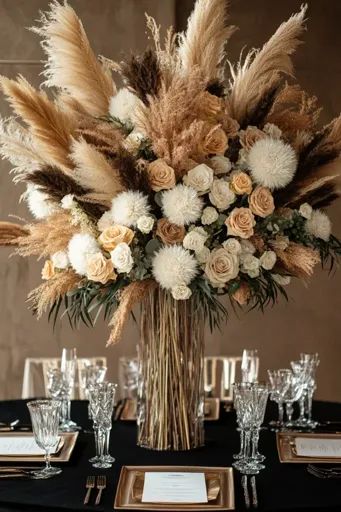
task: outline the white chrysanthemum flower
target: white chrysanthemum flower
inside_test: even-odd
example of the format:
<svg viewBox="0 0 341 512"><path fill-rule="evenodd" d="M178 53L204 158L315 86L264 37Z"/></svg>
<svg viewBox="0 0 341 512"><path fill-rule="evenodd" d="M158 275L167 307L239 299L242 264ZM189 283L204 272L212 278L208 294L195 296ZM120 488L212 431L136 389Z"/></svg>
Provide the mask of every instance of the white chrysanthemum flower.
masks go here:
<svg viewBox="0 0 341 512"><path fill-rule="evenodd" d="M248 163L253 178L256 183L267 187L271 189L276 189L283 188L291 182L294 176L297 166L297 158L295 152L291 146L278 139L267 137L256 141L251 148L248 155Z"/></svg>
<svg viewBox="0 0 341 512"><path fill-rule="evenodd" d="M171 293L174 299L177 300L186 300L190 298L192 294L192 290L187 286L183 283L179 285L172 288Z"/></svg>
<svg viewBox="0 0 341 512"><path fill-rule="evenodd" d="M213 182L214 175L213 171L210 167L205 164L200 164L188 171L187 175L183 176L183 181L186 185L191 187L195 189L199 194L203 194L207 192L210 188Z"/></svg>
<svg viewBox="0 0 341 512"><path fill-rule="evenodd" d="M106 211L100 218L97 223L98 230L101 232L102 232L109 227L110 227L113 225L113 221L111 211Z"/></svg>
<svg viewBox="0 0 341 512"><path fill-rule="evenodd" d="M207 235L199 232L196 230L192 230L186 234L183 240L183 245L185 249L196 251L200 251L202 250L207 239Z"/></svg>
<svg viewBox="0 0 341 512"><path fill-rule="evenodd" d="M226 157L221 155L213 156L210 160L211 165L216 175L229 173L232 168L232 164L230 160Z"/></svg>
<svg viewBox="0 0 341 512"><path fill-rule="evenodd" d="M75 204L74 198L74 194L66 194L61 200L61 204L62 208L67 210L73 208L73 207Z"/></svg>
<svg viewBox="0 0 341 512"><path fill-rule="evenodd" d="M201 215L203 204L196 191L192 188L182 184L178 184L172 189L163 192L162 197L162 206L163 212L170 222L181 226L196 222Z"/></svg>
<svg viewBox="0 0 341 512"><path fill-rule="evenodd" d="M65 251L59 251L51 255L51 259L55 268L62 269L64 269L68 267L70 263L69 256L68 258L68 253Z"/></svg>
<svg viewBox="0 0 341 512"><path fill-rule="evenodd" d="M213 223L219 218L219 214L215 208L213 207L207 206L209 207L204 208L201 218L201 221L203 225L209 225Z"/></svg>
<svg viewBox="0 0 341 512"><path fill-rule="evenodd" d="M46 218L54 213L58 210L57 206L49 200L49 196L45 193L40 191L38 187L32 184L28 184L26 192L23 197L24 197L27 203L29 209L33 216L37 219L42 219Z"/></svg>
<svg viewBox="0 0 341 512"><path fill-rule="evenodd" d="M323 212L319 210L314 210L311 215L311 218L306 221L305 226L306 231L312 235L323 240L327 242L329 240L331 232L331 222L328 216Z"/></svg>
<svg viewBox="0 0 341 512"><path fill-rule="evenodd" d="M232 254L238 255L241 254L242 250L242 247L240 242L235 238L232 237L223 242L222 246L226 249Z"/></svg>
<svg viewBox="0 0 341 512"><path fill-rule="evenodd" d="M110 100L109 111L110 115L118 119L123 122L126 122L134 119L134 115L137 110L139 106L143 105L140 99L126 88L121 88L116 95L112 96Z"/></svg>
<svg viewBox="0 0 341 512"><path fill-rule="evenodd" d="M247 253L246 254L242 254L240 258L242 271L243 270L245 272L252 278L258 277L260 273L260 264L261 264L259 259L251 254Z"/></svg>
<svg viewBox="0 0 341 512"><path fill-rule="evenodd" d="M147 234L153 229L154 223L155 222L153 217L149 215L145 215L140 217L137 221L137 227L142 233Z"/></svg>
<svg viewBox="0 0 341 512"><path fill-rule="evenodd" d="M74 235L71 239L68 246L68 256L72 267L78 274L82 275L86 275L87 271L87 262L88 256L95 254L100 250L97 242L95 238L88 234L83 234L79 233Z"/></svg>
<svg viewBox="0 0 341 512"><path fill-rule="evenodd" d="M256 251L256 249L254 245L249 240L245 239L241 239L240 241L241 249L243 254L254 254Z"/></svg>
<svg viewBox="0 0 341 512"><path fill-rule="evenodd" d="M172 246L166 246L160 249L155 255L152 262L153 274L157 282L165 289L170 289L183 284L187 285L190 283L197 273L197 264L196 260L189 251L178 245L174 245Z"/></svg>
<svg viewBox="0 0 341 512"><path fill-rule="evenodd" d="M124 242L120 242L110 253L111 259L114 266L118 273L129 273L133 266L134 262L129 245Z"/></svg>
<svg viewBox="0 0 341 512"><path fill-rule="evenodd" d="M307 203L305 203L301 205L299 209L299 212L301 216L307 219L311 219L313 208Z"/></svg>
<svg viewBox="0 0 341 512"><path fill-rule="evenodd" d="M277 258L276 253L273 251L266 251L261 255L260 259L260 263L262 267L266 270L271 270L274 266L276 262Z"/></svg>
<svg viewBox="0 0 341 512"><path fill-rule="evenodd" d="M197 260L200 264L206 263L208 259L210 256L210 251L208 247L204 246L200 251L196 251L195 254L195 256Z"/></svg>
<svg viewBox="0 0 341 512"><path fill-rule="evenodd" d="M279 274L271 274L271 276L276 283L282 286L286 286L290 284L291 280L291 278L292 277Z"/></svg>
<svg viewBox="0 0 341 512"><path fill-rule="evenodd" d="M112 201L111 213L112 219L115 223L129 227L135 226L139 218L148 214L150 209L147 196L138 191L126 191L118 194Z"/></svg>

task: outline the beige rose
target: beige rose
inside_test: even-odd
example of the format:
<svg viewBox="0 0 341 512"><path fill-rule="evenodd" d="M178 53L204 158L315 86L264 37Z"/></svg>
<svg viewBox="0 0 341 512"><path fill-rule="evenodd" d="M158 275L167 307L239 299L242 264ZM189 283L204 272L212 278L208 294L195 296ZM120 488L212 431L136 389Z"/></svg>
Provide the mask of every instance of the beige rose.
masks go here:
<svg viewBox="0 0 341 512"><path fill-rule="evenodd" d="M273 197L270 191L267 187L257 186L250 196L249 199L249 206L252 212L257 215L263 218L267 217L268 215L272 214L275 208L274 201Z"/></svg>
<svg viewBox="0 0 341 512"><path fill-rule="evenodd" d="M241 305L246 305L249 300L251 295L251 291L249 286L246 282L242 282L237 290L232 295L233 299Z"/></svg>
<svg viewBox="0 0 341 512"><path fill-rule="evenodd" d="M244 172L237 172L232 175L231 180L231 186L234 192L238 195L248 194L249 195L252 191L252 181L248 174Z"/></svg>
<svg viewBox="0 0 341 512"><path fill-rule="evenodd" d="M42 279L44 280L48 280L55 276L56 272L55 273L55 268L54 263L50 260L46 260L43 268L41 274Z"/></svg>
<svg viewBox="0 0 341 512"><path fill-rule="evenodd" d="M254 227L256 223L254 216L250 209L242 207L243 208L234 208L231 213L226 220L225 223L227 225L227 229L228 235L233 235L238 236L243 239L247 239L251 237L254 233Z"/></svg>
<svg viewBox="0 0 341 512"><path fill-rule="evenodd" d="M175 174L173 168L168 165L163 159L157 159L149 164L148 169L148 175L149 181L151 188L155 191L159 191L173 188L176 183Z"/></svg>
<svg viewBox="0 0 341 512"><path fill-rule="evenodd" d="M134 232L130 229L128 227L117 224L110 227L108 227L104 230L99 237L99 242L103 249L109 252L113 250L118 244L124 242L129 245L132 241L134 237Z"/></svg>
<svg viewBox="0 0 341 512"><path fill-rule="evenodd" d="M222 107L222 102L221 98L211 94L207 91L203 91L203 92L199 94L196 101L197 107L198 116L202 119L211 120L216 120L217 114L221 111Z"/></svg>
<svg viewBox="0 0 341 512"><path fill-rule="evenodd" d="M228 140L226 135L223 129L219 127L215 127L207 134L204 140L203 149L205 153L210 154L224 154L224 153L228 146Z"/></svg>
<svg viewBox="0 0 341 512"><path fill-rule="evenodd" d="M177 244L182 242L185 236L185 230L184 226L177 225L170 222L164 218L160 218L157 223L156 235L161 239L164 244L170 245Z"/></svg>
<svg viewBox="0 0 341 512"><path fill-rule="evenodd" d="M88 257L87 262L87 272L86 274L88 279L94 281L104 284L111 280L115 280L117 276L114 271L113 263L110 259L106 259L102 253L99 252Z"/></svg>
<svg viewBox="0 0 341 512"><path fill-rule="evenodd" d="M256 141L266 137L266 134L257 128L252 126L248 126L246 130L241 130L240 133L240 142L242 146L245 150L249 151Z"/></svg>
<svg viewBox="0 0 341 512"><path fill-rule="evenodd" d="M228 112L225 111L225 115L223 116L221 121L222 125L222 127L224 130L228 138L232 138L236 136L237 136L240 127L238 122L234 119L229 116Z"/></svg>
<svg viewBox="0 0 341 512"><path fill-rule="evenodd" d="M205 266L205 273L213 287L223 287L226 283L232 279L236 278L239 272L239 260L237 255L232 254L224 248L219 248L213 250L210 254Z"/></svg>

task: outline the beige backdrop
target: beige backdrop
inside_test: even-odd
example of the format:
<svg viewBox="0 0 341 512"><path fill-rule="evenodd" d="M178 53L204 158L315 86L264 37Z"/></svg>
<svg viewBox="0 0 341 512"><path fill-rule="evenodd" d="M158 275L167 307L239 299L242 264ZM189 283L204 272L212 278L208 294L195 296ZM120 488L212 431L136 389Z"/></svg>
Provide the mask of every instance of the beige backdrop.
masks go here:
<svg viewBox="0 0 341 512"><path fill-rule="evenodd" d="M319 351L321 358L318 395L322 399L341 400L340 362L341 356L340 336L341 274L330 277L319 270L307 290L302 284L296 283L289 288L290 302L281 304L263 314L255 312L236 318L233 312L221 332L207 333L207 354L239 354L243 347L259 348L262 374L268 367L283 367L301 351ZM2 249L0 255L0 398L18 397L20 393L24 358L30 356L54 356L59 354L62 346L76 346L80 355L107 355L112 378L116 378L118 357L123 354L134 355L138 332L133 322L129 325L120 344L108 350L104 348L108 330L101 321L94 330L71 331L65 320L58 324L54 333L45 318L38 323L27 309L25 302L27 292L39 283L40 263L15 257L8 259L11 251ZM192 4L189 0L69 0L80 14L96 52L118 59L131 51L141 49L145 44L144 11L150 12L163 26L174 23L181 28ZM296 59L297 75L308 91L319 96L324 107L323 120L327 120L341 111L341 96L340 87L341 69L339 57L341 38L338 23L341 16L341 3L337 0L311 0L306 44L299 49ZM270 36L279 23L300 7L301 0L234 0L231 10L232 22L242 27L230 43L230 58L236 58L243 46L258 46ZM41 53L37 38L23 28L31 25L37 17L38 10L47 7L48 0L0 0L0 59L41 59ZM9 212L30 219L25 204L18 205L18 199L23 190L20 186L14 187L8 175L9 165L2 161L0 176L0 219L6 219ZM13 77L21 72L34 84L38 85L41 66L0 64L0 73ZM341 202L330 210L335 234L341 236ZM0 98L0 111L4 117L9 114L8 106Z"/></svg>

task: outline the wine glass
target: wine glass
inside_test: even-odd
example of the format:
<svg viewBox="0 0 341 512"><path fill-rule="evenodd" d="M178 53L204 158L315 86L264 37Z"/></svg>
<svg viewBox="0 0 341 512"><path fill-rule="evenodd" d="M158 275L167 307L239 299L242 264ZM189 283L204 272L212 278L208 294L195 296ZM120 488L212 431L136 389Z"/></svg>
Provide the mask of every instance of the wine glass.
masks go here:
<svg viewBox="0 0 341 512"><path fill-rule="evenodd" d="M295 373L293 370L293 376L289 387L284 396L284 400L286 408L287 420L285 423L285 428L291 428L296 426L296 422L292 420L293 412L293 404L301 399L304 392L305 380L305 371L303 366L297 367Z"/></svg>
<svg viewBox="0 0 341 512"><path fill-rule="evenodd" d="M313 396L317 386L316 383L316 372L320 362L318 353L300 353L300 360L307 370L306 390L305 401L305 408L306 426L309 428L316 428L318 422L312 419L312 406Z"/></svg>
<svg viewBox="0 0 341 512"><path fill-rule="evenodd" d="M66 401L65 410L65 418L63 422L60 427L60 430L66 432L73 432L81 429L75 422L71 420L71 396L74 389L77 361L76 349L74 348L71 349L63 348L62 352L61 363L61 372L62 372L65 384L65 403Z"/></svg>
<svg viewBox="0 0 341 512"><path fill-rule="evenodd" d="M278 420L270 422L270 425L276 427L274 428L282 429L284 425L283 418L284 420L284 408L283 406L286 394L292 381L293 375L292 371L289 369L280 369L278 370L268 370L268 374L270 383L270 399L276 402L278 406Z"/></svg>
<svg viewBox="0 0 341 512"><path fill-rule="evenodd" d="M254 349L254 350L245 349L243 350L241 366L242 382L257 382L258 378L259 366L259 362L258 351Z"/></svg>
<svg viewBox="0 0 341 512"><path fill-rule="evenodd" d="M30 413L35 440L38 446L45 451L45 466L43 469L36 471L32 471L31 474L34 478L41 479L46 479L61 473L61 469L57 467L52 467L50 463L50 454L53 448L55 448L58 442L58 429L59 423L60 401L52 400L38 400L34 401L30 401L27 405Z"/></svg>

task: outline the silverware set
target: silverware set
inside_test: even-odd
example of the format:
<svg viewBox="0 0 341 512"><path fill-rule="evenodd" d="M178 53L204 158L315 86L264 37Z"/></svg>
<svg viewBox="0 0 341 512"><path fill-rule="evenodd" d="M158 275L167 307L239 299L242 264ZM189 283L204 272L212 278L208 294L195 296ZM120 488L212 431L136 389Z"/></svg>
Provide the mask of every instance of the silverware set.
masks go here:
<svg viewBox="0 0 341 512"><path fill-rule="evenodd" d="M318 478L323 479L334 479L341 478L341 466L329 467L323 467L317 466L313 464L309 464L307 467L307 471L312 475Z"/></svg>
<svg viewBox="0 0 341 512"><path fill-rule="evenodd" d="M250 496L248 484L248 475L243 475L241 479L242 487L243 488L245 508L248 509L252 508L253 509L258 509L258 499L256 483L256 478L255 476L251 476L250 478L251 496Z"/></svg>
<svg viewBox="0 0 341 512"><path fill-rule="evenodd" d="M96 488L98 491L97 496L95 501L95 505L99 505L100 503L103 490L106 488L106 476L102 475L98 475L100 476L97 476L97 483L96 481L96 477L94 476L88 476L86 481L86 485L85 486L87 490L84 500L84 505L87 505L89 502L92 489Z"/></svg>

